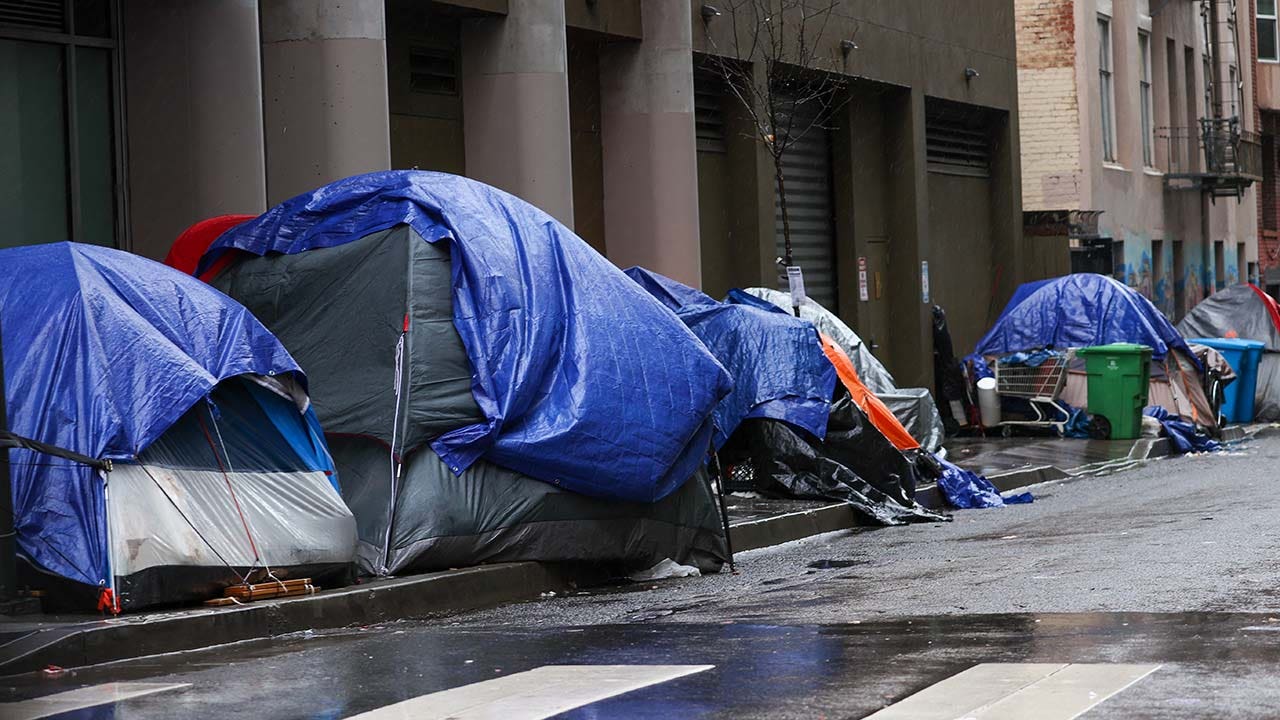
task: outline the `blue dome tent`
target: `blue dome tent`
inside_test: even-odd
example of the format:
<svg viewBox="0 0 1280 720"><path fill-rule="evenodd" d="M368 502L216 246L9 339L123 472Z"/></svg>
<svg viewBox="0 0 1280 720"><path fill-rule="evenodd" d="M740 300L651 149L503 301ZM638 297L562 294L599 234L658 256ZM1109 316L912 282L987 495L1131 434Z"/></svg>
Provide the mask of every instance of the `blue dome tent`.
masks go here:
<svg viewBox="0 0 1280 720"><path fill-rule="evenodd" d="M27 449L10 450L18 550L33 584L54 586L56 590L102 592L115 607L131 608L211 597L227 585L271 572L277 577L347 575L354 555L354 519L340 498L326 445L308 401L305 378L284 348L246 309L210 287L163 265L117 250L72 242L0 250L0 312L9 430L14 434L112 464L110 473Z"/></svg>
<svg viewBox="0 0 1280 720"><path fill-rule="evenodd" d="M1015 353L1047 349L1061 350L1115 343L1131 343L1152 347L1152 360L1149 404L1165 407L1170 413L1206 425L1213 425L1215 416L1203 390L1202 364L1178 330L1146 297L1115 279L1098 274L1080 273L1021 285L969 358L979 375L990 375L989 364L999 358ZM1075 407L1087 406L1087 381L1078 361L1070 370L1060 399Z"/></svg>

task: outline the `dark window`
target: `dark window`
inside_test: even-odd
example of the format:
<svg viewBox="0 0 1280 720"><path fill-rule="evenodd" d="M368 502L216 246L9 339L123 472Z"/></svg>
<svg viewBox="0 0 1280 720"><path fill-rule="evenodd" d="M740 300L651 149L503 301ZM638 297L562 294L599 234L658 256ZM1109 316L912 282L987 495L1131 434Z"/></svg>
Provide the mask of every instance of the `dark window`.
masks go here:
<svg viewBox="0 0 1280 720"><path fill-rule="evenodd" d="M1277 0L1257 0L1257 17L1256 26L1257 30L1258 58L1265 61L1275 61L1280 60L1280 47L1278 43L1277 20Z"/></svg>
<svg viewBox="0 0 1280 720"><path fill-rule="evenodd" d="M0 247L70 240L115 246L122 226L119 172L119 133L115 46L111 38L116 13L112 0L0 0L0 159L0 216L7 230L0 236Z"/></svg>

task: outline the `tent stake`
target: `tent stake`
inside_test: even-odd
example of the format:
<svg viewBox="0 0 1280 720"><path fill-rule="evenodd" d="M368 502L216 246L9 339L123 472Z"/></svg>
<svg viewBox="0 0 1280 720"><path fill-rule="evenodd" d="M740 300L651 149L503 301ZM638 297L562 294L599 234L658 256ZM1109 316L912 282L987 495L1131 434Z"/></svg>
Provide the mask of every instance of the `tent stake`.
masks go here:
<svg viewBox="0 0 1280 720"><path fill-rule="evenodd" d="M731 573L737 574L726 504L724 494L725 479L722 466L716 452L712 450L711 456L714 467L712 474L714 481L726 543L727 552L729 556L728 560Z"/></svg>

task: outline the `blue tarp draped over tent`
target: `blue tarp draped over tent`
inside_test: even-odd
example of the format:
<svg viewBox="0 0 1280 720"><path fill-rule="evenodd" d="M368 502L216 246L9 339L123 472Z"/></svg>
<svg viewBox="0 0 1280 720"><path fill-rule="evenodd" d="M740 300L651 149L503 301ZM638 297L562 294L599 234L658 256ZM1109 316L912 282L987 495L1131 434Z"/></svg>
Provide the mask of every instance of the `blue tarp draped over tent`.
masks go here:
<svg viewBox="0 0 1280 720"><path fill-rule="evenodd" d="M776 309L762 309L755 298L744 304L722 303L697 290L646 269L634 267L625 271L630 277L674 311L728 370L734 381L734 389L715 409L715 445L720 447L744 419L767 418L785 421L803 429L820 439L825 437L831 399L836 379L834 367L825 356L813 325Z"/></svg>
<svg viewBox="0 0 1280 720"><path fill-rule="evenodd" d="M347 178L289 200L218 238L201 259L201 272L231 248L258 255L291 254L348 243L378 231L406 223L428 242L448 241L452 256L453 319L474 370L472 392L486 421L443 434L431 445L454 473L461 473L481 456L513 470L583 494L630 501L655 502L679 487L704 460L712 437L711 411L731 386L726 372L677 318L554 218L520 199L476 181L447 174L417 171L385 171Z"/></svg>
<svg viewBox="0 0 1280 720"><path fill-rule="evenodd" d="M131 460L150 445L221 380L247 373L269 375L300 371L282 345L242 306L192 277L141 257L112 249L63 242L0 251L0 311L9 429L14 433L98 459ZM108 562L102 483L91 468L18 449L10 452L19 550L40 568L94 586L107 580Z"/></svg>
<svg viewBox="0 0 1280 720"><path fill-rule="evenodd" d="M999 355L1047 347L1059 348L1082 347L1124 342L1146 345L1153 349L1153 359L1163 359L1171 349L1180 350L1196 362L1186 342L1163 314L1141 294L1117 280L1102 275L1081 273L1048 280L1037 281L1020 286L991 329L978 343L973 357Z"/></svg>

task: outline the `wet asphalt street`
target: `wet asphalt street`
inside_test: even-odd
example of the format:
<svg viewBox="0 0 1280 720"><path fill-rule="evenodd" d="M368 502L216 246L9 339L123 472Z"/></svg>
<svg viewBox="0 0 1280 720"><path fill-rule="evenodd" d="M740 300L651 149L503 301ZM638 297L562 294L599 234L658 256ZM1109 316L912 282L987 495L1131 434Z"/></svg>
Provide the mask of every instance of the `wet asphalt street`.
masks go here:
<svg viewBox="0 0 1280 720"><path fill-rule="evenodd" d="M483 706L507 720L532 707L570 708L561 717L863 718L934 685L933 706L919 699L892 717L1057 718L1280 718L1280 549L1279 438L1249 442L1231 453L1163 460L1120 473L1039 486L1034 505L957 513L952 523L833 534L741 555L737 574L598 589L441 620L310 634L81 670L56 678L26 676L0 681L0 719L37 707L17 702L111 681L183 685L56 718L208 718L236 714L256 718L430 718L516 692L516 705ZM588 666L550 675L545 666ZM675 669L598 667L657 665ZM946 680L967 670L963 683Z"/></svg>

